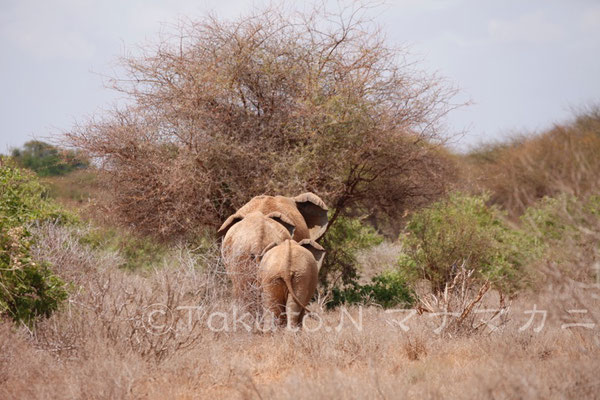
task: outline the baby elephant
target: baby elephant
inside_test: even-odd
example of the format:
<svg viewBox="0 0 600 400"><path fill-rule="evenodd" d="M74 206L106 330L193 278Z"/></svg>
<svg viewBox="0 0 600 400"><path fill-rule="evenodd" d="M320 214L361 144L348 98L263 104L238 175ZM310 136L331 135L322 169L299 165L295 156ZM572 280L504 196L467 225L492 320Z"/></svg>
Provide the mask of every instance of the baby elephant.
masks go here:
<svg viewBox="0 0 600 400"><path fill-rule="evenodd" d="M262 291L262 301L264 313L264 325L267 330L273 327L274 322L282 323L287 320L288 329L301 324L308 304L317 287L318 273L324 257L325 251L319 244L307 238L298 243L288 239L278 244L273 242L265 248L259 268L259 281Z"/></svg>

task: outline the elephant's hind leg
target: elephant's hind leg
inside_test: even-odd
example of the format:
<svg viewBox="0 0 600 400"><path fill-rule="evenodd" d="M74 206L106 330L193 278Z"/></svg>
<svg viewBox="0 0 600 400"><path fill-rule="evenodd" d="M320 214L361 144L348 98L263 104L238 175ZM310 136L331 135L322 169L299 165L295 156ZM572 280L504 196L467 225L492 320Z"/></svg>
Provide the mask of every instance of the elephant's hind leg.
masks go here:
<svg viewBox="0 0 600 400"><path fill-rule="evenodd" d="M302 321L304 313L304 308L295 301L292 295L288 293L287 297L286 308L286 315L287 325L288 329L294 329L302 324Z"/></svg>
<svg viewBox="0 0 600 400"><path fill-rule="evenodd" d="M278 326L282 324L285 310L282 300L284 297L282 293L282 288L275 284L271 284L263 286L262 297L262 306L263 310L262 321L263 330L266 331L274 330Z"/></svg>

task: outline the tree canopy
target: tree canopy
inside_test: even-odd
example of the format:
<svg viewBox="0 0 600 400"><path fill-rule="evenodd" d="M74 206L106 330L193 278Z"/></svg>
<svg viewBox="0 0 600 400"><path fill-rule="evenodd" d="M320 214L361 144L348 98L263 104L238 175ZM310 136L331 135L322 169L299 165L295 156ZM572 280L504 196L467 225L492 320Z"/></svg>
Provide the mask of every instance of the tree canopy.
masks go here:
<svg viewBox="0 0 600 400"><path fill-rule="evenodd" d="M351 211L381 216L396 216L410 206L437 196L445 189L445 178L452 169L441 148L443 118L453 107L450 101L456 91L441 79L418 70L406 57L407 51L387 46L382 34L366 17L365 7L346 8L334 13L318 7L310 11L298 12L271 8L230 22L211 17L183 22L155 44L142 46L141 53L121 59L126 75L112 80L112 86L129 97L130 104L83 124L67 134L68 142L102 161L102 169L115 194L113 206L123 223L168 239L189 233L203 226L216 226L253 196L261 194L295 195L305 191L315 191L333 210L332 219Z"/></svg>

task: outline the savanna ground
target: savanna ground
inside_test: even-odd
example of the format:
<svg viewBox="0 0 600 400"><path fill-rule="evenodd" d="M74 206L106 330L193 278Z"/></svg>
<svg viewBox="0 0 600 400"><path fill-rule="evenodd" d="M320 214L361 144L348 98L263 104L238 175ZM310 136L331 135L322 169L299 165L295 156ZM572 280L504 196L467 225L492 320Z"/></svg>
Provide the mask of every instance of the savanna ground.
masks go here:
<svg viewBox="0 0 600 400"><path fill-rule="evenodd" d="M334 16L317 8L312 13L289 16L275 9L227 23L211 18L182 25L181 30L138 56L122 60L130 75L113 83L132 103L77 126L64 137L73 151L34 141L0 159L0 399L225 398L256 399L520 398L525 399L600 398L600 180L600 111L593 107L543 133L530 134L456 155L444 146L441 119L456 106L449 101L456 91L437 78L421 74L358 17L359 11ZM221 261L215 232L220 223L251 197L262 193L294 195L315 191L330 206L330 227L321 242L327 253L304 329L261 332L250 318L241 317Z"/></svg>
<svg viewBox="0 0 600 400"><path fill-rule="evenodd" d="M217 301L199 294L199 289L214 284L188 263L195 261L183 253L179 264L140 276L121 271L109 260L86 254L68 245L45 250L65 263L76 262L77 271L60 271L66 275L74 273L83 287L65 308L41 323L34 332L14 328L6 321L2 326L2 398L301 398L593 398L597 397L600 344L597 327L565 328L568 323L596 323L595 311L598 307L598 291L571 283L551 286L512 302L508 311L477 333L459 334L435 334L443 322L426 314L413 316L402 323L408 312L387 312L377 307L362 308L362 329L358 329L349 316L359 325L359 309L351 306L347 315L340 311L318 311L326 328L313 332L248 333L241 324L233 332L214 332L205 325L206 319L195 316L201 323L188 330L188 310L184 311L180 334L149 334L142 321L148 304L201 305L207 309L228 311L226 296ZM527 325L533 309L549 311L546 320L540 313L531 324ZM569 314L569 310L588 310L588 314ZM52 232L58 246L62 232ZM486 321L492 314L487 312L478 315ZM220 330L223 326L220 321L214 324Z"/></svg>

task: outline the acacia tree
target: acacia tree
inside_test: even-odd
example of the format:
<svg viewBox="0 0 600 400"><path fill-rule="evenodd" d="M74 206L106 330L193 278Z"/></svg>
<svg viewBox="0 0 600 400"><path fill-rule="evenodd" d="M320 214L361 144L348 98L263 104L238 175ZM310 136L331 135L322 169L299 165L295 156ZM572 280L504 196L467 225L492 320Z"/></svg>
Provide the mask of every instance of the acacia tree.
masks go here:
<svg viewBox="0 0 600 400"><path fill-rule="evenodd" d="M454 90L437 77L422 73L406 60L406 51L387 46L383 37L365 17L365 7L346 8L334 14L318 7L307 13L269 9L230 22L211 17L181 23L172 35L163 36L157 44L143 47L139 55L122 58L126 78L112 79L112 87L128 96L130 106L118 108L98 119L87 122L66 135L68 142L98 158L114 196L111 203L121 222L167 239L186 234L202 226L215 226L253 196L263 193L293 195L310 190L320 195L333 210L332 221L351 210L392 216L414 203L434 197L444 190L448 164L440 152L440 123L450 108Z"/></svg>

